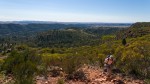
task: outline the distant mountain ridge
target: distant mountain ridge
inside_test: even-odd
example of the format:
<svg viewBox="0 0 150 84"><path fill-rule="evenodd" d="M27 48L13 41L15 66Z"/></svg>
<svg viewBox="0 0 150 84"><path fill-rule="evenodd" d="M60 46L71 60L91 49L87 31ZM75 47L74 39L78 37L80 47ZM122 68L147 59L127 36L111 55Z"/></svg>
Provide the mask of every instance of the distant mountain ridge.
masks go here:
<svg viewBox="0 0 150 84"><path fill-rule="evenodd" d="M134 23L109 23L95 22L62 22L48 21L0 21L0 24L19 24L23 25L28 24L58 24L71 25L81 25L92 26L96 26L101 27L99 26L104 27L109 27L112 26L110 27L115 26L120 27L118 26L122 27L125 26L123 27L128 27L132 25Z"/></svg>
<svg viewBox="0 0 150 84"><path fill-rule="evenodd" d="M82 28L80 29L87 28L94 28L105 27L103 28L109 27L124 28L126 28L130 26L132 24L128 23L85 23L69 22L59 22L43 21L4 21L6 22L2 21L0 23L0 36L7 35L17 34L28 33L40 32L49 30L54 29L58 29L71 28L75 27L73 28Z"/></svg>

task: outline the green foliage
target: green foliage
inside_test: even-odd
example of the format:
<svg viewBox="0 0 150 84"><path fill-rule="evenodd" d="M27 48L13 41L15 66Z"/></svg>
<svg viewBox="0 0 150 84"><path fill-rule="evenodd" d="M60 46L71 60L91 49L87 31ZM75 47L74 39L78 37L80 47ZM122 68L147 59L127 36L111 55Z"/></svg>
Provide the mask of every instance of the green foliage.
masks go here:
<svg viewBox="0 0 150 84"><path fill-rule="evenodd" d="M67 29L69 30L50 30L50 31L38 34L34 39L35 44L37 44L37 46L44 47L71 47L83 45L89 45L93 43L93 39L95 43L96 39L97 41L97 36L91 35L93 34L88 34L88 33L81 30Z"/></svg>
<svg viewBox="0 0 150 84"><path fill-rule="evenodd" d="M0 69L1 71L1 67L4 62L4 60L2 59L0 59Z"/></svg>
<svg viewBox="0 0 150 84"><path fill-rule="evenodd" d="M126 39L125 38L122 40L122 44L125 45L126 45Z"/></svg>
<svg viewBox="0 0 150 84"><path fill-rule="evenodd" d="M106 55L104 54L98 54L98 58L100 67L103 67L104 65L104 61L106 57Z"/></svg>
<svg viewBox="0 0 150 84"><path fill-rule="evenodd" d="M15 46L16 51L22 51L27 49L29 47L26 45L22 45L24 44Z"/></svg>
<svg viewBox="0 0 150 84"><path fill-rule="evenodd" d="M64 71L68 74L73 74L73 72L75 72L80 66L80 60L78 60L78 57L74 56L70 56L66 57L63 61L63 63L62 67Z"/></svg>
<svg viewBox="0 0 150 84"><path fill-rule="evenodd" d="M42 53L41 56L41 61L42 61L40 65L38 65L38 73L44 76L46 77L44 78L47 78L47 74L49 71L53 74L54 73L54 75L58 73L55 73L56 72L58 71L52 68L53 67L60 67L61 64L62 66L62 60L66 55L65 54L61 54L55 53L56 54L51 54L51 52L47 53L49 52L44 52L46 53Z"/></svg>
<svg viewBox="0 0 150 84"><path fill-rule="evenodd" d="M138 22L130 26L133 28L139 28L146 27L150 27L150 22Z"/></svg>
<svg viewBox="0 0 150 84"><path fill-rule="evenodd" d="M141 37L135 38L126 39L128 40L128 44L125 45L127 46L123 46L121 40L113 41L106 42L100 45L99 50L100 50L99 53L100 63L102 67L104 59L108 54L113 54L115 57L115 66L119 69L128 74L131 74L136 76L137 77L142 77L147 78L145 77L150 77L150 71L149 67L150 63L150 46L149 48L150 44L150 35L146 35Z"/></svg>
<svg viewBox="0 0 150 84"><path fill-rule="evenodd" d="M118 31L122 30L122 28L116 27L96 27L94 28L88 28L83 31L85 31L91 34L97 35L100 36L105 35L114 34Z"/></svg>
<svg viewBox="0 0 150 84"><path fill-rule="evenodd" d="M40 61L40 57L35 53L35 51L27 49L24 50L19 52L17 51L13 51L7 59L5 59L5 61L2 66L2 70L6 71L6 74L12 74L14 75L16 84L32 84L33 82L33 78L37 71L37 66Z"/></svg>
<svg viewBox="0 0 150 84"><path fill-rule="evenodd" d="M130 44L124 47L122 46L118 47L115 52L116 57L117 61L117 64L118 68L119 68L128 73L131 73L135 75L138 75L146 77L150 77L149 73L150 73L149 67L150 63L150 51L149 53L150 48L149 45L150 47L150 42L148 41L140 40L144 38L145 37L139 37L141 38L137 38L135 41L135 39L133 40L132 38ZM147 39L146 37L145 39Z"/></svg>
<svg viewBox="0 0 150 84"><path fill-rule="evenodd" d="M54 66L57 66L62 68L64 72L70 75L71 75L80 67L84 64L94 64L99 61L98 56L98 52L96 47L89 47L84 46L84 47L75 48L63 49L65 48L61 49L66 51L64 51L59 54L59 52L58 54L59 49L55 48L55 51L58 53L53 54L51 52L43 53L42 51L42 55L41 53L43 64L41 65L46 67L46 68ZM65 54L62 54L63 53Z"/></svg>
<svg viewBox="0 0 150 84"><path fill-rule="evenodd" d="M62 24L28 24L24 25L16 24L0 24L0 43L4 43L8 42L16 44L28 44L29 46L36 47L56 47L60 48L65 47L76 47L88 45L96 45L100 43L100 38L102 35L113 34L117 31L121 30L123 28L113 27L100 27L88 28L88 24L80 25L82 24L71 25L71 24L66 25Z"/></svg>
<svg viewBox="0 0 150 84"><path fill-rule="evenodd" d="M65 81L62 79L58 79L57 84L65 84Z"/></svg>
<svg viewBox="0 0 150 84"><path fill-rule="evenodd" d="M44 31L52 29L59 29L69 27L73 26L72 25L58 24L46 24L42 23L44 24L0 24L0 36L3 35L10 35L15 36L16 35L25 36L29 36L36 33L37 32ZM76 25L77 27L79 26L77 25Z"/></svg>
<svg viewBox="0 0 150 84"><path fill-rule="evenodd" d="M141 37L147 35L149 35L150 33L150 22L138 22L134 24L133 24L127 29L125 29L117 33L116 36L117 39L122 39L122 37L130 38L134 38Z"/></svg>
<svg viewBox="0 0 150 84"><path fill-rule="evenodd" d="M54 48L53 50L52 48L51 53L54 54L55 52Z"/></svg>
<svg viewBox="0 0 150 84"><path fill-rule="evenodd" d="M65 54L60 54L56 53L56 54L47 53L43 53L42 55L42 59L44 63L46 63L47 66L59 66L61 64L62 58L66 57L65 56Z"/></svg>
<svg viewBox="0 0 150 84"><path fill-rule="evenodd" d="M104 35L103 37L102 35L102 39L105 43L107 41L111 41L115 39L115 36L113 35Z"/></svg>
<svg viewBox="0 0 150 84"><path fill-rule="evenodd" d="M144 82L144 84L150 84L150 79L145 79Z"/></svg>

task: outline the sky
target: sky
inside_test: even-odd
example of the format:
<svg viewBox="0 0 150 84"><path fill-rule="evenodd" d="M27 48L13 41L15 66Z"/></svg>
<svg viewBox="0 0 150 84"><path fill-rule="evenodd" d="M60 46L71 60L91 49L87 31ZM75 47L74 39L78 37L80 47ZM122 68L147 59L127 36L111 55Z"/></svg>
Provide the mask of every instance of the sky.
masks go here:
<svg viewBox="0 0 150 84"><path fill-rule="evenodd" d="M138 22L146 22L150 21L150 0L0 0L0 21L20 21L24 20L25 21L48 21L67 22L110 22L119 23Z"/></svg>

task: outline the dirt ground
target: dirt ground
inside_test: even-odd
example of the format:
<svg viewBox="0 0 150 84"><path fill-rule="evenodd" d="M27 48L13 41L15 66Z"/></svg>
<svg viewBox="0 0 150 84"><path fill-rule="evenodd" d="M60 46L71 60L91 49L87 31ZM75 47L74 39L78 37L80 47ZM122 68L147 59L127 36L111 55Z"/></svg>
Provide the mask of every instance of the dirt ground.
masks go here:
<svg viewBox="0 0 150 84"><path fill-rule="evenodd" d="M85 66L81 68L84 72L86 74L87 80L87 81L82 82L84 81L69 80L64 82L64 84L144 84L143 80L136 79L129 76L123 76L120 74L114 74L110 77L109 78L103 73L102 69L101 69L97 67L87 66ZM54 77L48 76L48 79L47 80L41 77L37 77L36 82L36 84L58 84L58 80L62 79L63 81L64 77Z"/></svg>

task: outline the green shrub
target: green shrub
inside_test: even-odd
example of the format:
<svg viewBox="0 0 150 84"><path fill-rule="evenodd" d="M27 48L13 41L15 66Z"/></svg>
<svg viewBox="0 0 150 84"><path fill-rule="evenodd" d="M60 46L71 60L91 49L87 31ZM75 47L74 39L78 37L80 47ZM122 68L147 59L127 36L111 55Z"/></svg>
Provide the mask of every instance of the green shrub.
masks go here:
<svg viewBox="0 0 150 84"><path fill-rule="evenodd" d="M150 47L149 48L150 44L148 41L141 41L137 40L139 41L134 41L134 42L129 44L128 46L124 47L118 47L116 50L115 54L117 59L116 58L117 62L117 67L121 69L125 72L127 73L131 73L137 76L150 77L150 71L149 69L150 65L149 67L150 63L150 51L149 53Z"/></svg>
<svg viewBox="0 0 150 84"><path fill-rule="evenodd" d="M145 79L144 82L144 84L150 84L150 79Z"/></svg>
<svg viewBox="0 0 150 84"><path fill-rule="evenodd" d="M74 72L73 77L74 75L74 79L82 81L85 81L87 78L84 71L83 70L79 70L79 71Z"/></svg>
<svg viewBox="0 0 150 84"><path fill-rule="evenodd" d="M122 44L125 45L126 45L126 39L125 38L122 40Z"/></svg>
<svg viewBox="0 0 150 84"><path fill-rule="evenodd" d="M64 58L63 61L62 67L64 71L68 74L73 74L73 72L75 72L80 66L80 60L76 59L79 57L73 56L68 56Z"/></svg>
<svg viewBox="0 0 150 84"><path fill-rule="evenodd" d="M6 75L9 74L13 74L13 75L15 79L16 84L32 84L33 82L33 78L37 71L37 66L40 62L40 58L41 60L40 56L37 55L35 51L27 49L24 50L19 52L17 51L13 51L7 59L5 59L5 61L2 66L2 70L5 71L6 71Z"/></svg>
<svg viewBox="0 0 150 84"><path fill-rule="evenodd" d="M65 84L65 81L62 79L58 79L57 84Z"/></svg>

